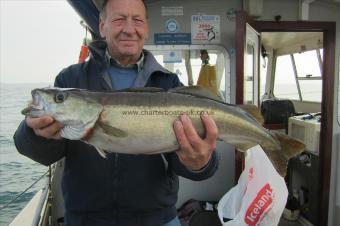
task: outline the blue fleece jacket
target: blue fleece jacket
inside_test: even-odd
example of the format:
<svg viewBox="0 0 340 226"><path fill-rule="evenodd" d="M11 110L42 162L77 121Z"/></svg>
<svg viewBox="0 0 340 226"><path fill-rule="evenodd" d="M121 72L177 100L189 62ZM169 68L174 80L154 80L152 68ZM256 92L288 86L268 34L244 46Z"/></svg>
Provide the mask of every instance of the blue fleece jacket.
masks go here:
<svg viewBox="0 0 340 226"><path fill-rule="evenodd" d="M109 154L107 159L102 158L93 147L80 141L62 140L51 140L36 136L23 120L14 136L15 145L20 153L44 165L49 165L65 157L65 166L62 183L62 188L65 204L65 212L66 223L71 226L98 225L116 225L133 226L140 225L151 226L161 225L176 217L175 205L177 200L178 186L178 175L194 180L201 180L211 177L216 170L218 165L217 155L214 153L207 166L199 172L190 171L182 164L174 152L164 155L168 164L167 168L162 155L147 155ZM102 42L94 42L90 47L91 55L90 60L81 64L72 65L62 71L55 80L55 87L72 87L93 90L113 90L108 69L110 64L105 56L106 43ZM168 89L182 85L177 76L160 66L150 52L144 50L144 64L133 84L134 87L159 87Z"/></svg>

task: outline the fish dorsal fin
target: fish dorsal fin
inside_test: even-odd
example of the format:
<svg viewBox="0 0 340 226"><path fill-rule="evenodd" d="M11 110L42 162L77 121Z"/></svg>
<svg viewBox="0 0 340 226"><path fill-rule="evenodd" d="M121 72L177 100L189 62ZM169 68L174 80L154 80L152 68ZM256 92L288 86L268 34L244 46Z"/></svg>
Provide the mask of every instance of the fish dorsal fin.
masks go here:
<svg viewBox="0 0 340 226"><path fill-rule="evenodd" d="M224 102L224 100L219 96L218 96L209 90L201 86L184 86L180 87L177 87L169 90L169 92L179 93L184 94L186 94L198 97L211 99L220 102Z"/></svg>
<svg viewBox="0 0 340 226"><path fill-rule="evenodd" d="M264 120L262 115L258 107L254 105L248 104L244 105L237 105L237 107L241 108L243 110L253 117L258 122L262 125L264 124Z"/></svg>
<svg viewBox="0 0 340 226"><path fill-rule="evenodd" d="M164 92L166 91L162 88L154 87L132 87L134 88L130 88L119 90L116 91L120 92Z"/></svg>

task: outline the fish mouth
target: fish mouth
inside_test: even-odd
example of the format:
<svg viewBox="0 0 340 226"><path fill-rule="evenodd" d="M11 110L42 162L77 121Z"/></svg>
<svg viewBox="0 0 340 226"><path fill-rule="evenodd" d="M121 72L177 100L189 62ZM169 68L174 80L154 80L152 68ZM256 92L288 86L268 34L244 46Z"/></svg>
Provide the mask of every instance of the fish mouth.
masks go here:
<svg viewBox="0 0 340 226"><path fill-rule="evenodd" d="M40 95L37 95L36 93L32 95L33 99L31 103L25 108L21 111L22 114L26 116L39 117L44 111L44 107L42 102L41 99Z"/></svg>
<svg viewBox="0 0 340 226"><path fill-rule="evenodd" d="M26 116L35 116L39 115L43 112L43 108L39 106L31 105L27 107L22 110L21 113Z"/></svg>

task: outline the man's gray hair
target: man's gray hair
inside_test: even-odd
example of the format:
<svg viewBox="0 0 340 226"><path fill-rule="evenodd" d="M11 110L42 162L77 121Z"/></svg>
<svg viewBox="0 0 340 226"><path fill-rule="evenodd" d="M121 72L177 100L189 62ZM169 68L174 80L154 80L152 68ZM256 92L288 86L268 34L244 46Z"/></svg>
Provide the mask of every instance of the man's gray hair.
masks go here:
<svg viewBox="0 0 340 226"><path fill-rule="evenodd" d="M105 18L106 16L106 10L107 2L108 4L109 0L103 0L101 7L100 5L100 10L99 15L101 19ZM147 7L145 1L146 0L141 0L145 8L146 12L147 15Z"/></svg>

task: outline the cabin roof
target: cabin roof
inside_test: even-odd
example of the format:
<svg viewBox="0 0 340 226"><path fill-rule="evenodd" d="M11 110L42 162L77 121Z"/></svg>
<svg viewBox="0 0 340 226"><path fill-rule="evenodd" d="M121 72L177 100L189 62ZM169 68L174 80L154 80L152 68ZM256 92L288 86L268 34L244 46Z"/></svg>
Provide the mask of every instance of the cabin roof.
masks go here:
<svg viewBox="0 0 340 226"><path fill-rule="evenodd" d="M96 38L100 38L98 26L99 22L99 10L104 1L105 0L85 0L79 1L71 0L67 0L68 2L74 9L84 21L88 26L92 35ZM340 7L340 0L316 0L311 2L320 2L333 5L338 6ZM159 1L160 0L146 0L144 1L148 4Z"/></svg>
<svg viewBox="0 0 340 226"><path fill-rule="evenodd" d="M261 42L266 50L275 50L277 55L284 55L295 51L300 50L299 52L302 52L315 49L322 48L323 44L323 32L261 32Z"/></svg>

